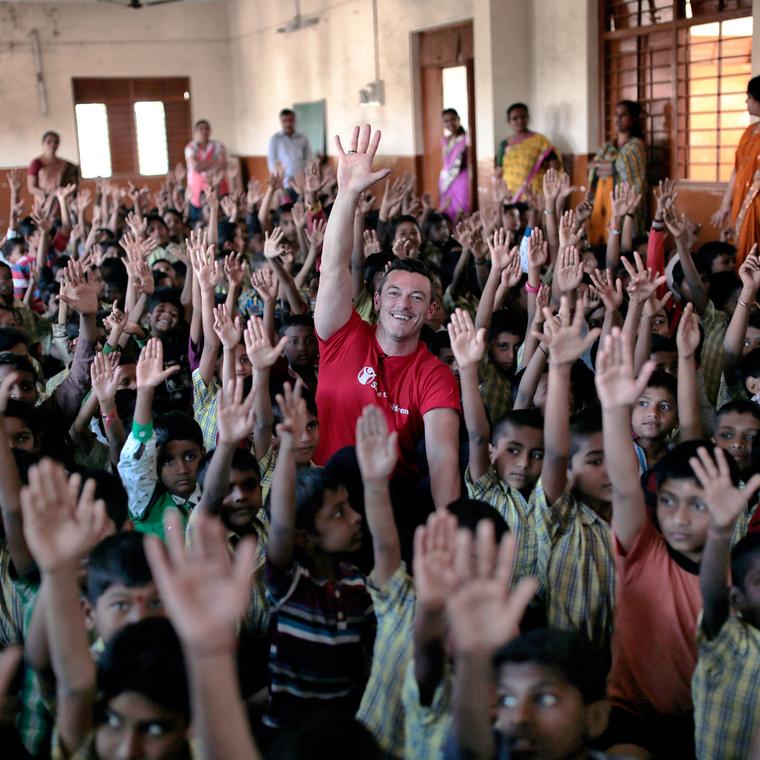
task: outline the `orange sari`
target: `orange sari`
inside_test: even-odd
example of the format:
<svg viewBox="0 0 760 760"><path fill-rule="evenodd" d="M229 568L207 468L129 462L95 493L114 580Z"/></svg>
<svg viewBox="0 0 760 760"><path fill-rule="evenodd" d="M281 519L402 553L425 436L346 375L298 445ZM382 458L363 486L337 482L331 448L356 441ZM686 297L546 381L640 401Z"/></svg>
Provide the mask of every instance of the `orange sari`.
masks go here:
<svg viewBox="0 0 760 760"><path fill-rule="evenodd" d="M753 124L745 130L736 151L735 167L736 175L731 213L731 218L735 220L737 255L737 267L742 262L753 245L760 242L758 227L760 220L760 130Z"/></svg>

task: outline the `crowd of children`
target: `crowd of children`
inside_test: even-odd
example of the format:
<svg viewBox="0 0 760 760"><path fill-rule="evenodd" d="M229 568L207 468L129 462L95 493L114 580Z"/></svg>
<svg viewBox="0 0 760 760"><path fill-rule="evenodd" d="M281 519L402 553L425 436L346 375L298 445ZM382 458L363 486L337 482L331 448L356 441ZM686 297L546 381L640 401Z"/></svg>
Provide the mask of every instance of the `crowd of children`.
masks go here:
<svg viewBox="0 0 760 760"><path fill-rule="evenodd" d="M760 258L756 249L738 253L724 238L696 247L694 226L671 181L659 183L648 237L633 238L633 223L643 199L624 185L615 186L607 246L588 245L589 201L570 207L574 189L564 171L546 170L541 191L514 203L496 178L493 196L475 215L453 220L407 178L373 166L381 135L366 126L336 144L337 165L313 160L303 175L234 190L238 177L211 173L199 207L192 206L183 168L172 171L158 193L99 180L94 193L70 183L23 206L20 173L9 172L10 218L0 261L0 423L0 755L10 758L253 760L257 758L374 758L407 759L747 758L760 756L760 520L755 515L760 478Z"/></svg>

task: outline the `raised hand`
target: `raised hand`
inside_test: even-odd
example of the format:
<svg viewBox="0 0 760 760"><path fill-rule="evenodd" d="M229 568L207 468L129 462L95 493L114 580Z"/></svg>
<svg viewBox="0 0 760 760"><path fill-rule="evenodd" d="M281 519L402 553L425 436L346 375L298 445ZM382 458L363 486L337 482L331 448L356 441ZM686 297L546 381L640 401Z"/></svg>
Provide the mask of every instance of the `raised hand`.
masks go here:
<svg viewBox="0 0 760 760"><path fill-rule="evenodd" d="M102 352L96 352L90 367L91 385L101 407L113 408L120 381L123 374L122 368L118 364L119 354L115 352L107 355Z"/></svg>
<svg viewBox="0 0 760 760"><path fill-rule="evenodd" d="M645 364L636 378L633 366L633 351L628 337L618 328L613 328L597 355L596 372L596 389L603 410L612 410L624 407L630 407L641 396L656 365L650 359Z"/></svg>
<svg viewBox="0 0 760 760"><path fill-rule="evenodd" d="M494 229L493 235L487 239L488 248L490 252L492 268L499 272L507 268L511 260L510 245L512 241L512 235L503 228ZM517 252L519 257L519 248L516 248Z"/></svg>
<svg viewBox="0 0 760 760"><path fill-rule="evenodd" d="M506 268L501 271L500 284L509 289L511 289L519 283L523 275L520 256L519 247L515 246L510 252L508 262Z"/></svg>
<svg viewBox="0 0 760 760"><path fill-rule="evenodd" d="M272 231L271 236L267 231L265 235L264 256L269 260L278 258L282 253L282 249L284 242L283 237L284 233L281 227L275 227Z"/></svg>
<svg viewBox="0 0 760 760"><path fill-rule="evenodd" d="M583 268L579 254L577 249L573 244L560 251L557 263L556 278L556 282L561 294L566 294L576 291L582 280L583 274Z"/></svg>
<svg viewBox="0 0 760 760"><path fill-rule="evenodd" d="M59 299L76 310L83 316L96 314L99 308L99 285L93 282L88 281L82 263L71 259L67 264L64 276L64 282L59 294Z"/></svg>
<svg viewBox="0 0 760 760"><path fill-rule="evenodd" d="M236 316L234 321L226 304L222 304L214 307L214 317L213 328L219 339L225 351L232 351L240 342L243 329L243 324L240 316Z"/></svg>
<svg viewBox="0 0 760 760"><path fill-rule="evenodd" d="M448 600L456 585L457 575L455 568L455 552L457 536L457 520L449 511L440 510L430 516L425 526L419 526L415 532L413 560L414 580L418 604L430 613L440 613L444 611Z"/></svg>
<svg viewBox="0 0 760 760"><path fill-rule="evenodd" d="M284 383L283 388L283 393L276 396L276 400L282 416L282 422L277 425L277 434L280 440L280 446L292 448L293 444L301 438L307 426L307 411L305 401L302 397L302 389L303 385L299 379L293 390L291 383Z"/></svg>
<svg viewBox="0 0 760 760"><path fill-rule="evenodd" d="M551 168L546 171L543 180L543 191L546 207L550 209L554 209L561 185L560 173L555 168Z"/></svg>
<svg viewBox="0 0 760 760"><path fill-rule="evenodd" d="M575 233L576 225L576 213L571 209L565 211L562 215L559 226L559 237L560 247L564 248L570 245L577 245L578 239Z"/></svg>
<svg viewBox="0 0 760 760"><path fill-rule="evenodd" d="M558 322L548 308L544 308L544 333L532 332L535 339L546 344L549 351L549 363L554 365L571 364L583 355L590 347L602 331L598 328L589 331L586 336L581 336L584 316L582 308L577 307L571 321L570 314L570 303L566 295L562 295Z"/></svg>
<svg viewBox="0 0 760 760"><path fill-rule="evenodd" d="M228 194L221 199L220 204L223 212L228 219L228 221L234 223L237 219L239 211L236 197L232 194Z"/></svg>
<svg viewBox="0 0 760 760"><path fill-rule="evenodd" d="M475 541L469 530L458 531L455 560L457 585L447 602L446 610L455 649L458 654L472 654L489 657L518 634L521 620L538 584L535 578L522 579L514 590L510 590L517 540L508 532L498 547L495 540L493 523L483 519L477 526Z"/></svg>
<svg viewBox="0 0 760 760"><path fill-rule="evenodd" d="M677 329L676 342L679 356L686 358L691 358L695 353L699 345L700 339L700 320L694 310L693 304L689 302L684 309Z"/></svg>
<svg viewBox="0 0 760 760"><path fill-rule="evenodd" d="M760 260L758 257L758 247L755 243L740 267L738 273L744 290L757 292L760 287Z"/></svg>
<svg viewBox="0 0 760 760"><path fill-rule="evenodd" d="M457 223L455 230L454 238L461 244L463 249L472 250L474 241L474 234L469 224L464 220Z"/></svg>
<svg viewBox="0 0 760 760"><path fill-rule="evenodd" d="M545 241L543 233L540 227L535 227L531 230L531 234L528 243L528 265L529 269L538 273L548 260L548 243Z"/></svg>
<svg viewBox="0 0 760 760"><path fill-rule="evenodd" d="M263 193L261 190L261 184L259 180L255 179L252 179L248 181L246 196L246 209L248 213L253 213L254 210L258 205L263 197Z"/></svg>
<svg viewBox="0 0 760 760"><path fill-rule="evenodd" d="M668 290L660 299L657 295L656 291L654 291L647 300L644 305L643 316L654 319L658 313L665 309L673 294Z"/></svg>
<svg viewBox="0 0 760 760"><path fill-rule="evenodd" d="M218 438L219 442L234 445L247 438L253 430L255 421L254 408L254 393L253 388L244 399L244 377L236 377L232 380L227 382L224 388L220 390L217 408L217 418Z"/></svg>
<svg viewBox="0 0 760 760"><path fill-rule="evenodd" d="M587 197L574 209L576 229L591 216L593 210L593 206L591 202Z"/></svg>
<svg viewBox="0 0 760 760"><path fill-rule="evenodd" d="M666 213L673 205L678 195L675 191L676 182L667 178L660 181L657 188L654 189L654 194L656 201L656 210L655 217L659 219L663 219Z"/></svg>
<svg viewBox="0 0 760 760"><path fill-rule="evenodd" d="M251 285L264 303L274 302L277 297L279 285L275 272L267 266L253 271L251 275Z"/></svg>
<svg viewBox="0 0 760 760"><path fill-rule="evenodd" d="M233 651L237 640L237 628L250 602L256 540L250 536L242 540L237 546L235 557L231 558L224 527L218 518L199 514L193 532L193 542L186 546L181 518L176 510L167 510L165 518L166 547L156 536L145 536L145 552L165 609L184 646L191 650L196 648L205 653Z"/></svg>
<svg viewBox="0 0 760 760"><path fill-rule="evenodd" d="M613 219L619 219L625 215L628 204L628 197L630 189L626 182L621 182L614 186L613 187L611 197L613 213Z"/></svg>
<svg viewBox="0 0 760 760"><path fill-rule="evenodd" d="M228 255L224 259L224 263L223 270L228 282L230 288L240 289L246 277L247 271L247 264L242 253L233 253Z"/></svg>
<svg viewBox="0 0 760 760"><path fill-rule="evenodd" d="M366 193L361 195L357 206L356 213L362 216L366 216L372 210L375 199L375 196L370 193Z"/></svg>
<svg viewBox="0 0 760 760"><path fill-rule="evenodd" d="M365 230L363 234L364 244L364 256L366 258L373 254L380 253L382 248L375 230Z"/></svg>
<svg viewBox="0 0 760 760"><path fill-rule="evenodd" d="M652 268L645 267L638 252L634 251L635 268L627 259L623 258L621 260L630 277L630 280L626 288L630 299L633 303L643 304L667 279L665 275L657 276Z"/></svg>
<svg viewBox="0 0 760 760"><path fill-rule="evenodd" d="M606 311L610 312L614 312L618 310L622 304L623 299L622 282L619 278L613 281L611 270L605 270L601 271L597 269L590 273L592 284L592 290L598 294L604 305Z"/></svg>
<svg viewBox="0 0 760 760"><path fill-rule="evenodd" d="M397 450L397 435L395 431L389 434L385 416L378 406L368 405L364 409L356 424L356 454L363 481L385 481L389 479L396 465L398 457Z"/></svg>
<svg viewBox="0 0 760 760"><path fill-rule="evenodd" d="M200 288L202 292L213 293L220 280L220 273L215 260L215 247L213 244L207 247L199 246L190 248L190 258L192 267Z"/></svg>
<svg viewBox="0 0 760 760"><path fill-rule="evenodd" d="M43 459L39 465L32 466L29 471L29 484L21 490L24 536L30 551L41 571L47 573L62 569L74 569L104 535L108 521L104 501L94 499L96 487L94 480L88 480L80 493L81 476L73 473L68 479L62 466L50 459Z"/></svg>
<svg viewBox="0 0 760 760"><path fill-rule="evenodd" d="M20 192L22 183L22 173L20 169L14 168L6 172L7 185L14 198L18 196Z"/></svg>
<svg viewBox="0 0 760 760"><path fill-rule="evenodd" d="M360 194L374 184L390 174L391 169L382 169L372 172L372 164L380 142L381 134L379 130L372 134L370 125L366 124L361 129L357 125L353 131L350 144L350 150L345 152L339 137L335 136L335 142L338 153L338 168L337 173L338 191Z"/></svg>
<svg viewBox="0 0 760 760"><path fill-rule="evenodd" d="M467 367L476 366L480 361L485 353L486 347L485 335L486 329L482 327L476 330L471 317L467 311L457 308L452 315L447 329L450 337L451 347L460 370Z"/></svg>
<svg viewBox="0 0 760 760"><path fill-rule="evenodd" d="M287 341L287 336L283 336L276 346L272 345L262 320L256 316L252 316L249 320L244 332L244 338L247 355L254 371L266 370L273 366L281 355Z"/></svg>
<svg viewBox="0 0 760 760"><path fill-rule="evenodd" d="M306 229L305 234L308 242L311 248L318 250L323 242L326 229L326 224L324 219L316 219L313 224L311 232Z"/></svg>
<svg viewBox="0 0 760 760"><path fill-rule="evenodd" d="M150 338L142 350L136 368L136 382L137 388L154 388L162 384L169 377L181 369L178 365L164 369L163 345L158 338Z"/></svg>
<svg viewBox="0 0 760 760"><path fill-rule="evenodd" d="M737 488L732 481L729 465L724 451L716 446L711 453L704 447L699 447L696 457L692 457L689 462L702 488L702 497L709 509L711 526L720 532L731 531L736 521L743 511L747 510L748 500L760 486L760 474L754 474L743 489Z"/></svg>
<svg viewBox="0 0 760 760"><path fill-rule="evenodd" d="M297 228L304 228L306 225L306 211L303 202L300 201L293 204L291 211L292 218L294 223Z"/></svg>

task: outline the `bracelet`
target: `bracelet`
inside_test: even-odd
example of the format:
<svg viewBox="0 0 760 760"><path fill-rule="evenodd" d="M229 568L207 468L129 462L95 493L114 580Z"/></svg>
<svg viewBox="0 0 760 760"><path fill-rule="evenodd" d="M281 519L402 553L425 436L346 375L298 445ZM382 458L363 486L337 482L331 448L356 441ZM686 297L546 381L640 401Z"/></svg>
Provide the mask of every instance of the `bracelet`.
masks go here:
<svg viewBox="0 0 760 760"><path fill-rule="evenodd" d="M115 409L110 412L101 414L101 417L103 421L105 426L108 427L113 420L118 418L118 413L116 409Z"/></svg>
<svg viewBox="0 0 760 760"><path fill-rule="evenodd" d="M530 283L526 281L525 286L524 286L526 291L531 294L538 294L540 290L540 285L538 286L534 286L530 285Z"/></svg>
<svg viewBox="0 0 760 760"><path fill-rule="evenodd" d="M608 229L611 234L619 236L621 233L619 229L610 227Z"/></svg>
<svg viewBox="0 0 760 760"><path fill-rule="evenodd" d="M748 310L748 311L753 312L757 310L758 306L757 301L750 304L747 303L740 298L738 298L737 301L738 305L742 306Z"/></svg>
<svg viewBox="0 0 760 760"><path fill-rule="evenodd" d="M548 209L544 209L544 214L547 215L555 215L555 211L547 208Z"/></svg>

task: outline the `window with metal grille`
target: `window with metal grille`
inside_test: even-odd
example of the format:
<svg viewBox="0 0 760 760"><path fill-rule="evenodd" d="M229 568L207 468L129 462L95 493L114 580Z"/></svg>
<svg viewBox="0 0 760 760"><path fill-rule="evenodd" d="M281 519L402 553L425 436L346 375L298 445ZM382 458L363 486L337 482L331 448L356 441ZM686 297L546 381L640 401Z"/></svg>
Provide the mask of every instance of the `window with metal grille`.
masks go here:
<svg viewBox="0 0 760 760"><path fill-rule="evenodd" d="M167 173L169 167L183 160L184 148L191 136L189 79L182 77L165 78L74 78L73 85L77 131L83 177L110 176L119 177L160 175Z"/></svg>
<svg viewBox="0 0 760 760"><path fill-rule="evenodd" d="M601 0L602 29L602 133L608 137L615 133L614 112L619 100L633 100L641 103L644 113L643 123L648 150L650 183L667 176L698 182L727 182L733 167L734 152L742 132L750 123L745 105L746 87L751 75L752 21L752 0Z"/></svg>

